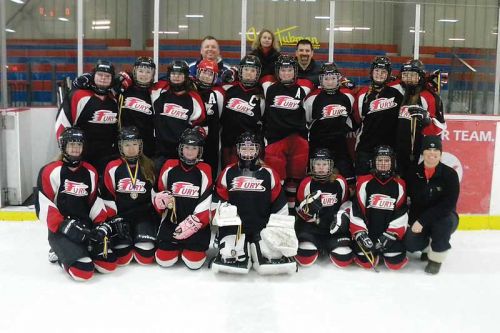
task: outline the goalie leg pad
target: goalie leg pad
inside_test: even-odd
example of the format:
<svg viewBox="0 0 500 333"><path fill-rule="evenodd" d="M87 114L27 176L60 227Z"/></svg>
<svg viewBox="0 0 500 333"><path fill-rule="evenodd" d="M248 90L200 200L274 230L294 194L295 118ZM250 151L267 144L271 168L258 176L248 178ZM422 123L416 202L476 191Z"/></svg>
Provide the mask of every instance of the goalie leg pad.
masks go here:
<svg viewBox="0 0 500 333"><path fill-rule="evenodd" d="M251 255L253 263L253 268L261 275L291 274L297 271L298 268L295 259L292 257L288 257L282 256L278 259L274 259L266 258L262 253L261 249L261 245L263 241L258 242L250 244Z"/></svg>
<svg viewBox="0 0 500 333"><path fill-rule="evenodd" d="M194 270L200 269L203 265L206 259L206 253L203 251L197 251L187 250L187 249L182 251L181 259L182 259L185 264L189 269Z"/></svg>
<svg viewBox="0 0 500 333"><path fill-rule="evenodd" d="M134 247L133 256L136 262L142 265L148 265L153 263L155 259L155 244L152 242L139 242L134 244Z"/></svg>
<svg viewBox="0 0 500 333"><path fill-rule="evenodd" d="M312 242L305 241L299 243L299 247L296 255L295 258L298 264L303 267L311 266L317 259L319 255L319 252L317 248Z"/></svg>
<svg viewBox="0 0 500 333"><path fill-rule="evenodd" d="M219 251L211 267L214 272L221 272L237 274L247 274L251 266L251 262L248 253L248 245L245 240L245 234L240 235L240 237L237 241L237 235L232 234L223 237L219 243Z"/></svg>

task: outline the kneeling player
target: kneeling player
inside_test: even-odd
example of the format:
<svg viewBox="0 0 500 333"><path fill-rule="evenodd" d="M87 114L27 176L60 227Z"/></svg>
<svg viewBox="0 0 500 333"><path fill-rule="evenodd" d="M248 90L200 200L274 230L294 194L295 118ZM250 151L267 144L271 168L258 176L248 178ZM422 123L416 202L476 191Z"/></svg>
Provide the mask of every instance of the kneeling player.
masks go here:
<svg viewBox="0 0 500 333"><path fill-rule="evenodd" d="M331 262L339 267L346 267L353 262L352 242L349 231L349 213L351 202L347 201L349 194L347 182L340 174L334 173L334 161L329 150L320 148L314 152L310 161L310 176L303 179L298 187L296 208L298 218L295 226L299 245L298 252L295 258L301 266L310 266L315 262L322 250L329 254Z"/></svg>
<svg viewBox="0 0 500 333"><path fill-rule="evenodd" d="M388 146L377 146L375 150L372 162L372 169L371 174L359 177L356 186L356 198L352 204L350 230L356 243L356 255L354 259L357 264L365 268L375 267L382 256L387 268L393 270L398 270L405 266L408 261L402 240L405 234L408 220L406 201L406 195L405 182L395 175L395 155L392 148Z"/></svg>
<svg viewBox="0 0 500 333"><path fill-rule="evenodd" d="M165 162L160 172L158 183L158 190L162 191L155 196L154 203L158 212L162 213L162 218L157 238L156 262L163 267L169 267L175 264L180 256L187 267L194 270L201 268L206 259L206 251L209 245L211 234L209 226L210 206L212 198L212 183L211 170L209 165L200 161L203 152L204 138L199 128L185 129L182 134L178 148L179 159L170 159Z"/></svg>
<svg viewBox="0 0 500 333"><path fill-rule="evenodd" d="M89 280L93 275L94 269L102 273L107 273L116 269L116 256L107 248L108 238L111 234L111 228L106 222L107 214L104 204L97 191L98 177L95 168L82 160L85 139L83 131L77 128L67 128L62 133L59 140L59 146L62 154L59 160L49 163L41 169L38 178L38 193L36 205L36 210L39 220L47 224L49 231L48 238L51 249L49 253L49 261L54 262L58 261L74 280L81 281Z"/></svg>
<svg viewBox="0 0 500 333"><path fill-rule="evenodd" d="M219 207L215 213L214 224L219 226L218 234L219 252L212 265L212 269L217 272L247 273L252 265L261 274L273 274L290 273L296 271L296 263L293 257L296 253L298 244L293 228L294 219L288 216L287 203L281 187L279 176L270 168L262 165L259 156L261 149L260 140L254 133L244 132L237 140L237 148L238 162L227 166L220 175L217 181L214 205Z"/></svg>
<svg viewBox="0 0 500 333"><path fill-rule="evenodd" d="M152 206L151 195L154 182L155 173L152 161L143 154L143 141L139 131L135 126L121 128L118 143L121 158L109 162L104 173L104 184L101 191L110 219L108 223L112 226L114 233L112 240L112 249L118 258L117 265L127 265L133 258L140 264L151 264L154 260L155 244L158 222L158 217Z"/></svg>

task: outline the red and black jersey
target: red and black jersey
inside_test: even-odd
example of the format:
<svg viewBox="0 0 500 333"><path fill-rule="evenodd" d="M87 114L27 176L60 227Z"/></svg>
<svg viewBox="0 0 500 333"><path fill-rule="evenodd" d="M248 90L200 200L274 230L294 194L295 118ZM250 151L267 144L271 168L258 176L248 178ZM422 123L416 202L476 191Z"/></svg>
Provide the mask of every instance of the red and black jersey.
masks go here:
<svg viewBox="0 0 500 333"><path fill-rule="evenodd" d="M121 127L132 126L137 127L141 135L143 142L143 149L145 156L152 157L154 153L154 137L153 108L151 98L151 90L148 88L144 88L133 85L122 93L119 97L119 123Z"/></svg>
<svg viewBox="0 0 500 333"><path fill-rule="evenodd" d="M210 206L212 199L212 189L213 185L210 166L206 163L200 162L193 167L187 168L177 159L171 159L166 161L161 170L158 180L158 191L170 191L175 198L175 209L177 222L182 222L188 215L196 215L204 226L208 225L210 220ZM164 213L162 220L168 216ZM172 211L173 210L169 210L169 215Z"/></svg>
<svg viewBox="0 0 500 333"><path fill-rule="evenodd" d="M134 220L148 215L153 211L152 204L152 194L153 184L144 177L140 163L137 164L137 171L136 164L128 164L130 168L127 168L127 162L120 158L112 161L107 164L104 174L101 189L101 194L110 217L117 215L130 220Z"/></svg>
<svg viewBox="0 0 500 333"><path fill-rule="evenodd" d="M257 133L261 133L262 121L262 115L265 107L264 103L263 92L260 86L248 89L244 87L241 83L235 82L227 88L221 119L222 130L221 135L221 139L222 147L229 148L235 146L238 136L246 131Z"/></svg>
<svg viewBox="0 0 500 333"><path fill-rule="evenodd" d="M334 181L318 181L309 176L302 180L297 190L296 203L296 207L299 207L300 203L309 195L319 190L321 191L321 202L323 207L319 214L319 224L314 224L317 228L318 233L329 234L330 226L332 222L336 219L336 215L341 205L348 200L349 192L347 182L342 176L338 175ZM301 216L299 212L298 218L299 222L311 224L306 220L307 216Z"/></svg>
<svg viewBox="0 0 500 333"><path fill-rule="evenodd" d="M240 169L236 163L228 166L222 171L217 180L214 199L214 203L227 202L237 207L238 214L241 219L243 232L249 234L258 234L267 224L271 214L277 214L288 215L288 205L281 186L280 179L276 172L268 167L259 167L254 171Z"/></svg>
<svg viewBox="0 0 500 333"><path fill-rule="evenodd" d="M38 177L37 183L38 189L36 206L38 219L47 224L48 228L51 232L57 232L61 223L66 218L72 218L79 219L87 228L91 228L92 223L98 224L104 222L107 217L107 212L102 199L98 195L98 177L97 172L93 166L83 161L76 170L72 170L64 165L62 161L52 162L41 168Z"/></svg>
<svg viewBox="0 0 500 333"><path fill-rule="evenodd" d="M306 120L309 125L309 139L311 146L318 147L334 147L334 153L340 153L347 154L346 134L351 131L353 127L352 120L352 109L354 97L349 90L343 89L338 91L333 94L329 94L321 89L317 89L308 95L304 101L304 105Z"/></svg>
<svg viewBox="0 0 500 333"><path fill-rule="evenodd" d="M116 100L111 94L104 96L97 95L91 90L78 89L72 92L70 98L65 100L62 108L57 117L55 127L57 140L60 136L65 128L77 126L85 132L87 142L85 150L85 159L92 162L118 153L116 141L118 132L118 106Z"/></svg>
<svg viewBox="0 0 500 333"><path fill-rule="evenodd" d="M274 82L272 76L267 76L262 79L262 86L264 90L265 100L264 127L264 134L269 143L273 143L294 134L299 134L307 139L307 133L305 113L303 106L303 101L313 88L312 82L305 79L297 79L296 83L288 86L278 82Z"/></svg>
<svg viewBox="0 0 500 333"><path fill-rule="evenodd" d="M378 239L385 231L395 234L399 240L402 240L405 233L408 220L408 215L406 201L406 186L403 179L392 177L384 182L370 174L358 177L356 185L356 197L353 201L351 213L351 220L350 229L352 236L361 231L367 231L372 240Z"/></svg>
<svg viewBox="0 0 500 333"><path fill-rule="evenodd" d="M388 145L395 149L397 141L397 134L399 110L402 102L403 96L398 89L385 85L380 92L373 90L368 87L364 87L360 89L356 97L354 108L354 118L359 128L356 141L356 152L372 153L375 147L382 145Z"/></svg>
<svg viewBox="0 0 500 333"><path fill-rule="evenodd" d="M179 138L184 130L189 127L200 125L205 121L206 115L205 106L199 94L195 91L182 92L178 93L171 90L165 81L161 81L156 84L152 91L152 98L154 113L154 119L156 143L156 155L168 155L177 145Z"/></svg>

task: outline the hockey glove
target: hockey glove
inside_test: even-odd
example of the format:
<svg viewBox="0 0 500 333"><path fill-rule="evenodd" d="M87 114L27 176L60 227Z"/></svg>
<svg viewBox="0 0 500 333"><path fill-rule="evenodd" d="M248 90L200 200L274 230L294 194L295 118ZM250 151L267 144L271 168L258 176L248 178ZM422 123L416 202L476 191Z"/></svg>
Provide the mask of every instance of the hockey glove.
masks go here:
<svg viewBox="0 0 500 333"><path fill-rule="evenodd" d="M130 230L130 226L128 222L129 221L127 221L121 217L117 216L116 216L112 218L106 222L111 226L112 232L113 235L117 235L120 239L126 240L130 240L131 242Z"/></svg>
<svg viewBox="0 0 500 333"><path fill-rule="evenodd" d="M118 76L114 79L112 88L115 93L119 94L123 92L129 88L133 83L133 81L130 75L126 72L119 72Z"/></svg>
<svg viewBox="0 0 500 333"><path fill-rule="evenodd" d="M408 111L410 114L410 116L418 120L419 124L422 126L427 126L431 121L428 111L420 106L414 105L415 106L410 106L408 107Z"/></svg>
<svg viewBox="0 0 500 333"><path fill-rule="evenodd" d="M236 72L234 69L228 69L223 72L221 76L221 81L224 83L230 83L234 82L236 77L237 77Z"/></svg>
<svg viewBox="0 0 500 333"><path fill-rule="evenodd" d="M59 227L59 231L63 234L68 238L74 242L81 243L85 241L87 237L90 233L90 230L86 228L80 220L67 217L64 221L63 221Z"/></svg>
<svg viewBox="0 0 500 333"><path fill-rule="evenodd" d="M91 73L84 73L83 75L79 76L73 80L72 85L74 89L90 89L92 88L93 76Z"/></svg>
<svg viewBox="0 0 500 333"><path fill-rule="evenodd" d="M202 227L202 223L199 220L197 216L193 215L189 215L185 220L181 222L175 230L173 236L175 239L180 240L186 239L193 235L195 233Z"/></svg>
<svg viewBox="0 0 500 333"><path fill-rule="evenodd" d="M297 210L299 215L304 218L306 222L317 222L318 215L323 207L321 200L321 196L322 192L319 190L307 196L300 204Z"/></svg>
<svg viewBox="0 0 500 333"><path fill-rule="evenodd" d="M371 252L373 248L373 243L371 239L369 237L367 232L366 231L363 231L356 233L354 238L359 246L366 252Z"/></svg>
<svg viewBox="0 0 500 333"><path fill-rule="evenodd" d="M174 197L173 197L171 192L167 191L163 191L158 193L157 193L154 198L154 205L157 209L161 211L167 209L165 208L171 209L173 208L174 202Z"/></svg>
<svg viewBox="0 0 500 333"><path fill-rule="evenodd" d="M386 232L384 232L378 239L376 245L375 244L375 249L380 252L383 252L390 248L392 245L396 240L396 236L393 234Z"/></svg>
<svg viewBox="0 0 500 333"><path fill-rule="evenodd" d="M89 238L93 241L99 243L103 243L106 238L111 236L112 232L112 228L107 222L103 222L92 230L90 235Z"/></svg>

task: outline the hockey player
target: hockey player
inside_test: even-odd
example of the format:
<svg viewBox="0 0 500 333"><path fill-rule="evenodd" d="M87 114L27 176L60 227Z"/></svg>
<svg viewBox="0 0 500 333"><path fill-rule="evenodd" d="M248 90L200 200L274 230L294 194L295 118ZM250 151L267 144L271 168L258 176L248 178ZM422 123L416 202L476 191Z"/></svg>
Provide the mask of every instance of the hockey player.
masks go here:
<svg viewBox="0 0 500 333"><path fill-rule="evenodd" d="M80 128L86 133L87 141L87 148L84 154L84 160L96 167L97 171L101 174L108 161L116 157L118 152L116 142L118 126L118 107L117 102L111 91L111 87L115 74L115 70L113 65L108 61L98 60L91 74L90 89L77 89L72 91L70 97L64 99L63 107L58 114L55 125L56 137L58 140L65 128L76 126Z"/></svg>
<svg viewBox="0 0 500 333"><path fill-rule="evenodd" d="M310 266L315 262L321 250L327 253L332 263L339 267L346 267L353 262L352 242L349 230L349 214L351 203L348 199L349 195L348 186L344 177L334 171L334 160L328 149L320 148L314 151L310 160L310 175L302 180L297 190L297 221L295 226L299 245L298 252L295 258L301 266Z"/></svg>
<svg viewBox="0 0 500 333"><path fill-rule="evenodd" d="M133 259L140 264L151 264L154 260L155 244L158 222L158 218L152 205L152 190L155 183L155 174L153 162L142 153L143 143L138 128L132 127L122 127L119 134L118 145L121 157L108 163L103 176L103 185L101 189L102 196L110 218L108 222L112 227L115 235L112 240L112 248L117 258L117 265L126 265Z"/></svg>
<svg viewBox="0 0 500 333"><path fill-rule="evenodd" d="M211 234L209 226L210 208L212 197L212 182L210 166L206 163L200 162L203 152L204 139L199 128L184 130L180 139L178 149L179 159L168 159L161 169L158 184L159 193L154 198L155 207L162 216L157 238L156 262L163 267L169 267L175 264L180 256L187 267L194 270L201 268L206 259L206 251L209 245Z"/></svg>
<svg viewBox="0 0 500 333"><path fill-rule="evenodd" d="M224 89L218 86L214 86L218 76L218 68L215 61L207 60L203 60L198 63L196 78L194 82L201 97L204 103L206 111L206 121L202 124L207 134L203 151L203 161L209 164L212 170L212 179L216 178L219 170L220 162L220 121L225 93Z"/></svg>
<svg viewBox="0 0 500 333"><path fill-rule="evenodd" d="M211 267L216 272L225 272L243 274L248 273L253 261L253 267L261 274L270 274L291 273L296 271L296 264L293 257L296 253L298 244L293 227L294 218L288 216L286 200L282 192L279 176L270 168L262 165L259 156L262 141L254 133L246 132L239 136L237 143L238 162L226 167L218 177L214 197L214 207L218 207L215 213L214 224L219 227L217 236L219 251ZM227 222L228 218L232 223Z"/></svg>
<svg viewBox="0 0 500 333"><path fill-rule="evenodd" d="M372 174L358 177L356 187L356 198L353 202L351 213L350 229L352 236L356 243L356 254L354 261L363 268L376 267L380 257L384 260L385 266L391 270L398 270L404 267L408 261L402 239L405 233L408 219L407 211L405 181L395 176L396 161L393 149L388 146L380 146L375 148L372 163Z"/></svg>
<svg viewBox="0 0 500 333"><path fill-rule="evenodd" d="M119 95L119 123L120 127L134 126L139 130L143 145L143 151L146 156L152 158L154 153L154 135L153 110L151 98L151 90L155 76L156 66L152 58L142 56L137 58L134 64L132 76L132 84Z"/></svg>
<svg viewBox="0 0 500 333"><path fill-rule="evenodd" d="M409 219L411 227L406 234L405 243L408 251L423 251L421 259L429 261L424 271L430 274L437 274L451 246L450 241L451 234L458 228L458 216L456 210L457 201L459 196L459 179L455 170L441 162L442 150L442 143L439 136L425 136L422 142L422 148L423 162L408 175L408 194L410 201Z"/></svg>
<svg viewBox="0 0 500 333"><path fill-rule="evenodd" d="M334 163L340 172L353 187L355 182L353 163L348 151L346 137L348 133L353 130L352 117L352 110L354 97L348 89L341 89L340 82L342 76L334 63L326 63L321 66L319 77L320 88L315 90L307 96L304 101L304 105L306 120L309 125L309 151L312 152L321 147L329 149L335 158Z"/></svg>
<svg viewBox="0 0 500 333"><path fill-rule="evenodd" d="M48 239L51 249L53 262L58 261L66 272L75 280L80 281L89 280L93 275L94 269L102 273L106 273L114 271L116 267L116 257L107 247L107 240L111 235L111 227L106 223L107 213L102 200L98 195L98 176L95 168L88 163L82 161L83 152L86 147L83 130L74 127L63 130L59 137L59 145L61 152L61 157L56 161L52 162L41 168L37 183L38 189L36 207L37 218L48 226Z"/></svg>
<svg viewBox="0 0 500 333"><path fill-rule="evenodd" d="M240 60L238 71L238 81L223 87L227 88L221 120L222 129L221 134L222 153L223 167L238 161L236 150L236 141L239 135L247 131L255 133L261 133L262 121L262 116L265 106L262 89L258 84L261 71L261 63L257 56L247 55Z"/></svg>
<svg viewBox="0 0 500 333"><path fill-rule="evenodd" d="M291 214L296 213L294 208L297 185L304 176L306 172L309 152L308 147L305 113L302 103L313 87L312 81L297 78L297 61L291 56L281 55L276 64L276 77L278 81L273 83L271 76L262 77L262 82L265 98L264 133L268 143L265 150L265 161L272 168L277 171L281 179L285 184L285 189Z"/></svg>
<svg viewBox="0 0 500 333"><path fill-rule="evenodd" d="M400 109L397 136L397 145L396 149L401 175L405 178L408 169L417 165L420 154L422 137L429 135L440 135L446 127L443 111L443 106L440 97L426 88L426 80L424 66L420 60L411 60L402 65L401 70L401 85L403 89L403 96L402 106Z"/></svg>
<svg viewBox="0 0 500 333"><path fill-rule="evenodd" d="M373 61L370 68L370 86L361 88L357 94L354 109L354 119L359 129L357 133L355 152L356 175L364 175L370 173L370 162L372 158L372 153L375 147L382 145L386 145L396 149L397 139L398 118L403 96L399 90L391 86L390 81L391 77L392 67L390 59L384 56L377 56Z"/></svg>
<svg viewBox="0 0 500 333"><path fill-rule="evenodd" d="M176 60L171 63L167 75L167 81L160 80L154 87L152 91L152 100L154 112L155 137L156 141L155 164L156 169L159 170L166 159L177 158L177 145L179 138L185 129L199 125L203 123L206 117L206 113L205 106L199 94L194 90L188 75L188 66L186 62Z"/></svg>

